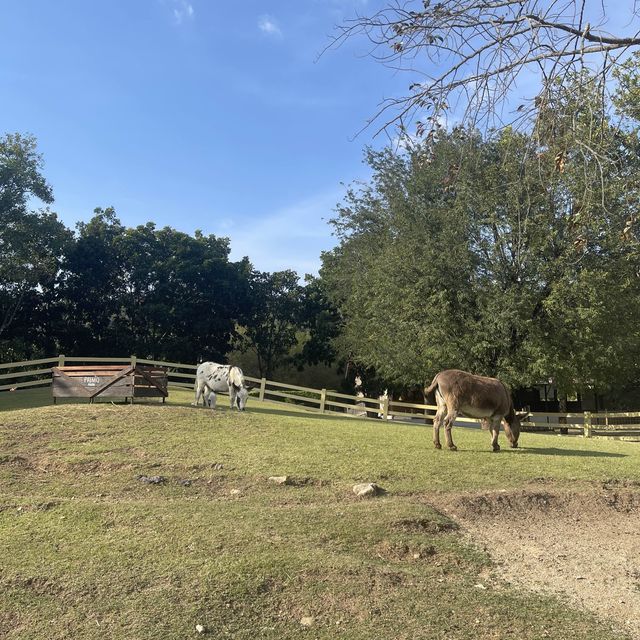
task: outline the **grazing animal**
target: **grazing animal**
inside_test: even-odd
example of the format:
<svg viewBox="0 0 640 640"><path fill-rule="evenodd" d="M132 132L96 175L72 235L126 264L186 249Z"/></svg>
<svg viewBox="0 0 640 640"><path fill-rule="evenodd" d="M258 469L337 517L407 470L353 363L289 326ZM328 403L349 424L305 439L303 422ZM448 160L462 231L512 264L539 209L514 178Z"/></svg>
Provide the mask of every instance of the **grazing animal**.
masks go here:
<svg viewBox="0 0 640 640"><path fill-rule="evenodd" d="M433 440L436 448L441 449L439 434L440 425L444 424L446 443L448 449L457 450L452 438L451 430L458 415L482 420L482 428L491 430L492 438L491 442L494 453L499 451L498 438L501 421L505 420L505 432L512 448L517 448L521 422L528 416L528 412L520 413L515 412L510 392L499 379L474 375L460 370L444 370L436 375L430 385L425 388L425 396L430 396L435 392L437 410L433 423Z"/></svg>
<svg viewBox="0 0 640 640"><path fill-rule="evenodd" d="M203 362L197 367L195 386L195 400L193 404L197 406L201 399L214 410L216 402L216 392L228 392L230 399L230 409L237 407L239 411L244 411L249 390L245 384L242 370L238 367L230 365L224 365L211 362ZM205 390L209 391L205 400Z"/></svg>

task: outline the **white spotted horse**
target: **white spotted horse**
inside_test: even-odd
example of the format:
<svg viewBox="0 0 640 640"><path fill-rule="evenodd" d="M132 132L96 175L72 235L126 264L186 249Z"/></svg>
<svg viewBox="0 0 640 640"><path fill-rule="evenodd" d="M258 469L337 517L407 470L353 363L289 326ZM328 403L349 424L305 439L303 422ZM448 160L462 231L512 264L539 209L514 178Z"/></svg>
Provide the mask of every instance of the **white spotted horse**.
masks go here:
<svg viewBox="0 0 640 640"><path fill-rule="evenodd" d="M242 370L238 366L218 364L213 362L203 362L198 367L196 372L195 393L194 405L198 405L201 397L204 404L208 404L213 409L215 408L217 392L228 392L230 399L230 407L243 411L245 407L249 391L245 384ZM205 390L209 391L205 398Z"/></svg>

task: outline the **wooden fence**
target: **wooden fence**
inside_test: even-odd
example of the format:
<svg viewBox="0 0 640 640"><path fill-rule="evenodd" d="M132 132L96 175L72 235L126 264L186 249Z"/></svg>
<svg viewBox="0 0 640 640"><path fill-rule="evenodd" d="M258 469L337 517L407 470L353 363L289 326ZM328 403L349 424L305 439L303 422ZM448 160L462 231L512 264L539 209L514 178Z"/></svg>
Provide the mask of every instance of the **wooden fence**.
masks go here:
<svg viewBox="0 0 640 640"><path fill-rule="evenodd" d="M252 393L259 400L301 406L308 410L321 413L334 413L361 418L380 418L384 421L391 420L402 420L431 425L437 408L432 405L399 402L388 399L370 398L346 394L326 389L316 389L245 376L245 380L256 386ZM169 388L193 390L197 365L144 359L133 356L126 358L105 358L71 357L61 355L51 358L0 364L0 403L4 392L33 387L52 386L52 367L60 367L71 364L129 364L134 367L139 364L163 367L167 369ZM581 435L585 437L608 437L640 439L640 412L531 413L529 419L523 426L525 431L533 432ZM479 421L460 417L455 424L478 426Z"/></svg>

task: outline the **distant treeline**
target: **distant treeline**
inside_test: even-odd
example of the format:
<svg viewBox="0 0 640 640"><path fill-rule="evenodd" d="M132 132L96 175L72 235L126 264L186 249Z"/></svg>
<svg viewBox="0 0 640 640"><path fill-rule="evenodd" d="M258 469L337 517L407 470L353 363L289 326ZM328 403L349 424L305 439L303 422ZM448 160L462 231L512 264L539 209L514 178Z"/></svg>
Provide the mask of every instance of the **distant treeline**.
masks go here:
<svg viewBox="0 0 640 640"><path fill-rule="evenodd" d="M157 229L152 222L131 229L123 225L112 208L96 209L91 220L70 231L47 206L53 202L53 192L42 173L42 160L33 137L11 134L0 138L0 361L8 362L54 354L105 356L137 356L193 363L203 358L224 361L231 350L253 351L258 375L269 375L289 354L296 342L302 341L295 357L297 365L333 360L332 351L316 347L311 334L326 305L312 277L302 287L294 270L266 273L254 269L247 258L235 263L229 260L229 240L196 232L194 237L169 227ZM46 208L32 211L33 200L39 199Z"/></svg>

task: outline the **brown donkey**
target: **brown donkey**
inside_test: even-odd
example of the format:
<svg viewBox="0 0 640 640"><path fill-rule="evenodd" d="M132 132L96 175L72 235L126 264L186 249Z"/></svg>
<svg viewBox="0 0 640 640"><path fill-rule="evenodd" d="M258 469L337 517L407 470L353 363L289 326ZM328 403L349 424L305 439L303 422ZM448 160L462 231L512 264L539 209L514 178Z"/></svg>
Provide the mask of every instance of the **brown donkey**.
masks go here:
<svg viewBox="0 0 640 640"><path fill-rule="evenodd" d="M455 421L459 415L470 418L481 419L483 429L491 429L493 451L499 451L498 438L501 421L505 420L505 433L512 447L517 448L521 423L529 413L515 413L510 393L506 386L498 379L474 375L460 370L444 370L436 375L431 384L425 388L425 396L430 396L435 392L437 410L433 424L433 440L436 448L441 449L439 434L440 425L444 424L446 444L450 450L457 450L452 438L451 431Z"/></svg>

